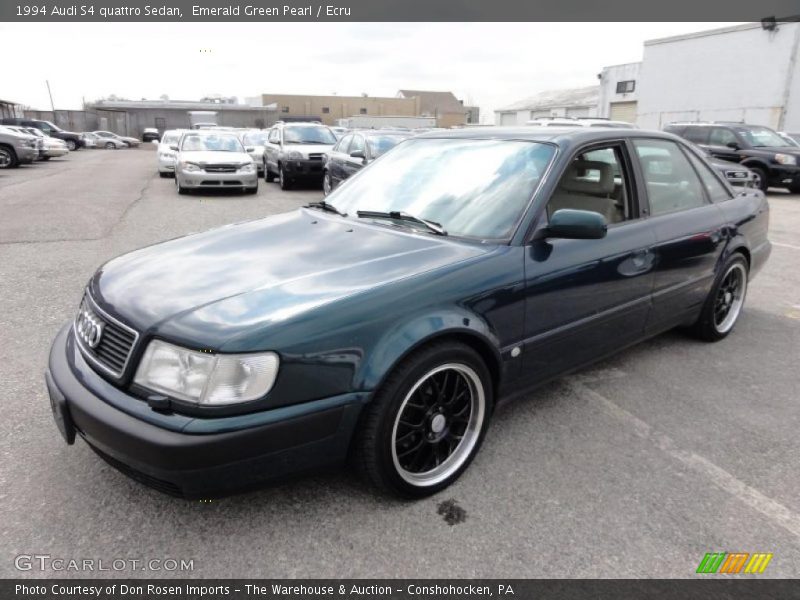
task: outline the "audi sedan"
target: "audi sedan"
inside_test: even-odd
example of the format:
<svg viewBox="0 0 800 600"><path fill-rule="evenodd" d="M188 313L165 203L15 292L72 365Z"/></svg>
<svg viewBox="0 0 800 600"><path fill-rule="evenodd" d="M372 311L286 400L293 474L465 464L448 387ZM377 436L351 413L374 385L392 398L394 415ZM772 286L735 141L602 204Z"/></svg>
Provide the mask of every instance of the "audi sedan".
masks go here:
<svg viewBox="0 0 800 600"><path fill-rule="evenodd" d="M580 368L661 332L680 326L708 343L727 338L742 315L748 286L770 255L767 200L758 190L732 189L698 152L673 135L640 130L495 128L434 132L403 142L325 199L290 212L187 236L120 256L101 266L87 284L74 322L64 326L52 345L46 379L55 421L68 444L79 436L115 468L164 492L192 498L225 494L293 473L351 462L378 488L407 499L428 496L455 482L475 457L488 430L494 407L566 372Z"/></svg>

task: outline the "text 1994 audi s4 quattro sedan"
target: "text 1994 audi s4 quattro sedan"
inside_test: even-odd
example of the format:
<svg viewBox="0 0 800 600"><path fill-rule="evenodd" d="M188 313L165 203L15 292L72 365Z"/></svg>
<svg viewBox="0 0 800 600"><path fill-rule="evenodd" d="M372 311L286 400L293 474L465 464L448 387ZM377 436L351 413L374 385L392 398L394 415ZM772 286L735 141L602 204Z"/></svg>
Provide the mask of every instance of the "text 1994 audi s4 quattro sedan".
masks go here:
<svg viewBox="0 0 800 600"><path fill-rule="evenodd" d="M402 142L326 198L296 211L185 237L123 255L103 265L88 282L76 319L55 337L46 377L56 422L69 444L77 434L118 469L165 492L190 497L229 493L289 473L341 463L349 457L377 487L404 497L422 497L450 485L472 461L486 432L495 403L673 327L686 326L707 342L725 338L740 316L748 282L769 257L767 201L760 190L732 189L696 151L671 134L621 129L495 129L435 132Z"/></svg>

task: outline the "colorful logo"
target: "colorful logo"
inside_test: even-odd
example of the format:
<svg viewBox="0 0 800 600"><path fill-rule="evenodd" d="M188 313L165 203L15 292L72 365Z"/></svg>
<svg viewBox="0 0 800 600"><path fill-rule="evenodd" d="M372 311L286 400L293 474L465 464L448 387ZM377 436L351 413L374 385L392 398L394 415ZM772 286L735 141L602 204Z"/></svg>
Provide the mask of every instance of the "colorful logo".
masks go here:
<svg viewBox="0 0 800 600"><path fill-rule="evenodd" d="M774 555L771 553L734 553L719 552L715 553L706 553L695 572L706 574L728 574L751 573L763 573Z"/></svg>

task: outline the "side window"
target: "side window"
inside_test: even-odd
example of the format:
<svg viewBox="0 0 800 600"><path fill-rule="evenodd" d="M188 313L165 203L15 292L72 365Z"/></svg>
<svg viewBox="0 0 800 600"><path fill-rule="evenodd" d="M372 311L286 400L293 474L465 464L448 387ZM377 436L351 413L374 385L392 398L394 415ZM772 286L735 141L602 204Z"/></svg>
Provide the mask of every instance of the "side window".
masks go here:
<svg viewBox="0 0 800 600"><path fill-rule="evenodd" d="M732 197L726 187L720 182L718 178L708 165L693 152L685 150L692 164L698 173L709 197L713 202L717 202L727 200Z"/></svg>
<svg viewBox="0 0 800 600"><path fill-rule="evenodd" d="M280 140L280 134L277 128L275 128L270 131L268 138L268 142L278 144Z"/></svg>
<svg viewBox="0 0 800 600"><path fill-rule="evenodd" d="M337 150L339 152L347 154L348 150L353 138L353 134L348 134L339 142Z"/></svg>
<svg viewBox="0 0 800 600"><path fill-rule="evenodd" d="M357 151L365 152L365 144L363 136L355 135L353 138L352 143L349 149L349 154Z"/></svg>
<svg viewBox="0 0 800 600"><path fill-rule="evenodd" d="M675 142L664 140L636 139L634 143L641 166L649 200L651 214L655 216L702 206L707 203L700 180L686 157Z"/></svg>
<svg viewBox="0 0 800 600"><path fill-rule="evenodd" d="M686 140L699 144L708 144L709 130L707 127L687 127L683 136Z"/></svg>
<svg viewBox="0 0 800 600"><path fill-rule="evenodd" d="M708 144L718 146L726 146L730 143L738 143L735 134L728 129L716 127L711 130Z"/></svg>
<svg viewBox="0 0 800 600"><path fill-rule="evenodd" d="M548 216L561 209L571 209L593 211L602 214L610 225L633 218L631 208L630 195L625 174L621 148L616 145L584 152L575 157L565 170L547 206Z"/></svg>

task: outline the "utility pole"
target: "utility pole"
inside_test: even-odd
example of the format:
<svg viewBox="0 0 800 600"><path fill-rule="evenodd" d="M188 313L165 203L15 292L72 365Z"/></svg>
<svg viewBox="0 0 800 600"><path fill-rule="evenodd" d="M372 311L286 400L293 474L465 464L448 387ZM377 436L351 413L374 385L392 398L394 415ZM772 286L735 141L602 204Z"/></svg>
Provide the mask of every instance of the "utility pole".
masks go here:
<svg viewBox="0 0 800 600"><path fill-rule="evenodd" d="M51 108L54 114L53 115L54 120L55 118L55 111L51 89L49 84L49 80L46 80L46 82L48 93L50 98Z"/></svg>

